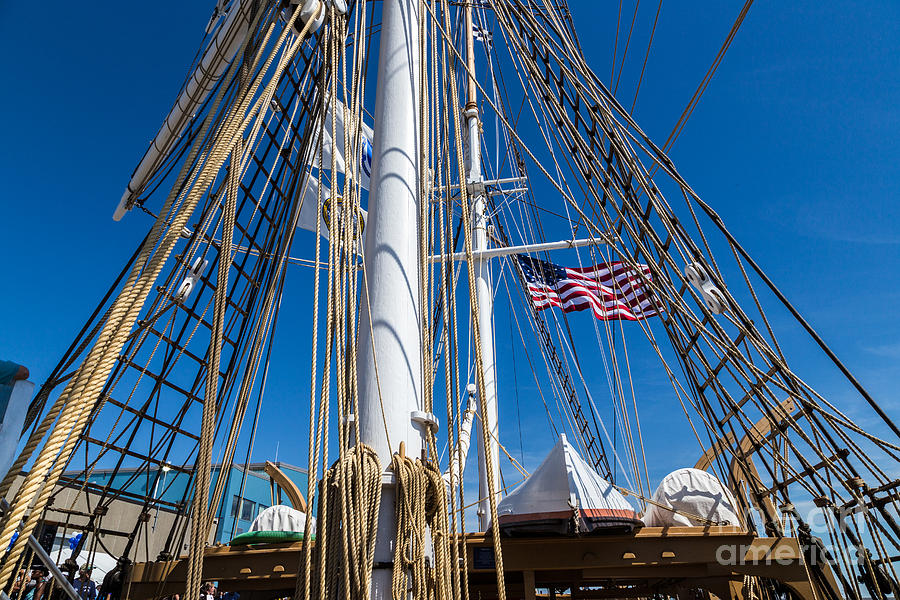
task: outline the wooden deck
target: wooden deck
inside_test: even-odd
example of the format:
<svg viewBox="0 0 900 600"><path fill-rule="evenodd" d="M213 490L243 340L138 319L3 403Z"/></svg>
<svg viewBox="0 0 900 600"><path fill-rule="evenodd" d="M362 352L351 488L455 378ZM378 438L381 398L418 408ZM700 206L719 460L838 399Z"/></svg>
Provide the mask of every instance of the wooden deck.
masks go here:
<svg viewBox="0 0 900 600"><path fill-rule="evenodd" d="M735 527L685 527L657 528L645 527L630 535L578 537L504 538L502 544L508 598L534 600L536 589L561 589L574 598L610 598L647 597L657 593L676 595L694 589L704 589L719 598L739 599L744 597L744 575L752 575L780 580L804 600L817 600L834 592L836 598L841 596L828 565L822 565L823 579L831 590L814 590L799 542L794 538L758 538ZM221 591L239 591L243 600L258 600L292 594L304 547L302 543L240 547L217 546L207 549L204 565L204 580L217 581ZM129 598L143 600L184 592L186 560L178 560L171 563L139 563L133 567ZM492 539L480 533L465 536L471 597L487 600L497 596Z"/></svg>

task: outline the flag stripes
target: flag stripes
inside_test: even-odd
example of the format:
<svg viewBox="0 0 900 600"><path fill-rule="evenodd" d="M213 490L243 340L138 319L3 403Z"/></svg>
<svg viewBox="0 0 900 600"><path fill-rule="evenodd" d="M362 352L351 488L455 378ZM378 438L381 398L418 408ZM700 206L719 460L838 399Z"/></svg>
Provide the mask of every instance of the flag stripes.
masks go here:
<svg viewBox="0 0 900 600"><path fill-rule="evenodd" d="M652 280L648 265L639 265L640 272L621 262L602 263L583 268L568 268L522 255L515 256L525 278L534 308L540 310L555 306L566 312L590 309L599 320L639 320L658 314L649 289L645 288L645 282Z"/></svg>

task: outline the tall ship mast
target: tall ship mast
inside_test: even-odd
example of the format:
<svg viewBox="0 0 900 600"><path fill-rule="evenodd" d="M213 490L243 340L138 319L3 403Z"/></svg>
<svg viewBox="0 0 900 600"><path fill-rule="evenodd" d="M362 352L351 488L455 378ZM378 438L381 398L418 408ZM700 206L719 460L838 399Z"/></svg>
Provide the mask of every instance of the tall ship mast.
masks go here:
<svg viewBox="0 0 900 600"><path fill-rule="evenodd" d="M26 592L20 569L47 568L53 593L79 600L71 570L104 562L103 600L192 597L214 580L221 589L256 599L647 598L885 599L898 596L900 429L713 210L683 178L667 150L645 134L617 93L618 79L604 80L587 61L567 2L443 0L233 0L217 2L201 47L168 114L126 183L113 219L148 218L150 227L46 381L36 389L16 370L2 426L0 590L12 599ZM296 393L275 402L303 407L305 418L283 444L308 456L305 468L253 457L276 356L279 319L308 315L303 350L290 357ZM679 465L646 450L639 406L651 393L693 458ZM785 329L800 333L822 366L838 374L847 391L839 395L816 391L777 336ZM507 407L547 416L547 426L528 433L528 446L550 449L538 460L516 459L500 421ZM501 373L503 362L527 363L537 392L525 402ZM746 3L715 62L716 67L750 8ZM498 313L508 318L511 342L499 344Z"/></svg>

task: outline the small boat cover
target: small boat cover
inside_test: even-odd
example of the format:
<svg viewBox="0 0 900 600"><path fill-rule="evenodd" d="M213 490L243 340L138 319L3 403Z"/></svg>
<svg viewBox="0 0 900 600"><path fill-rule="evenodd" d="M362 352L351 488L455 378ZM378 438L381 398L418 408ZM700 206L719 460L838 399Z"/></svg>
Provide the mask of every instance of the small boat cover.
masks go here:
<svg viewBox="0 0 900 600"><path fill-rule="evenodd" d="M498 504L499 531L505 535L570 535L590 533L616 533L629 532L641 524L638 514L625 498L586 463L569 443L564 434L542 463L524 482Z"/></svg>
<svg viewBox="0 0 900 600"><path fill-rule="evenodd" d="M274 505L263 510L256 518L251 525L249 531L251 532L264 531L277 531L303 533L305 528L306 513L300 511L290 506L284 505ZM315 534L315 519L313 518L311 524L311 533Z"/></svg>
<svg viewBox="0 0 900 600"><path fill-rule="evenodd" d="M664 477L652 498L653 502L672 509L668 510L650 503L643 517L643 521L646 526L706 526L711 521L721 525L741 526L741 522L736 513L737 505L731 493L715 476L705 471L692 468L681 468ZM688 515L703 517L706 521L701 521Z"/></svg>

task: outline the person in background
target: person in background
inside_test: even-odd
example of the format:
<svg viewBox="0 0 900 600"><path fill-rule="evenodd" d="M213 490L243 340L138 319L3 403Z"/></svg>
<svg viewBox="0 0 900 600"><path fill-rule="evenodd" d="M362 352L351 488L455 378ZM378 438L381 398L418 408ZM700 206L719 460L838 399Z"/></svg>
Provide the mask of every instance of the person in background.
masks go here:
<svg viewBox="0 0 900 600"><path fill-rule="evenodd" d="M66 579L73 587L77 589L77 586L75 582L78 569L77 563L70 558L64 561L59 567L60 570L64 575ZM69 600L69 597L61 585L53 585L49 595L49 600Z"/></svg>
<svg viewBox="0 0 900 600"><path fill-rule="evenodd" d="M27 578L25 569L20 569L10 590L9 595L10 598L18 598L19 592L25 583Z"/></svg>
<svg viewBox="0 0 900 600"><path fill-rule="evenodd" d="M22 600L40 600L43 595L46 582L45 572L40 567L32 568L31 577L26 583L22 597Z"/></svg>
<svg viewBox="0 0 900 600"><path fill-rule="evenodd" d="M64 573L69 583L74 584L75 578L76 580L76 575L79 571L78 565L75 561L70 558L67 558L60 567L60 571Z"/></svg>
<svg viewBox="0 0 900 600"><path fill-rule="evenodd" d="M91 575L92 567L85 565L79 570L79 578L72 584L81 600L96 600L97 596L97 591L96 586L90 576Z"/></svg>
<svg viewBox="0 0 900 600"><path fill-rule="evenodd" d="M217 596L215 587L213 583L207 581L204 585L201 591L201 600L216 600Z"/></svg>
<svg viewBox="0 0 900 600"><path fill-rule="evenodd" d="M109 571L104 577L100 590L100 600L118 600L122 597L125 583L127 579L131 564L130 559L123 557L119 557L116 567Z"/></svg>

